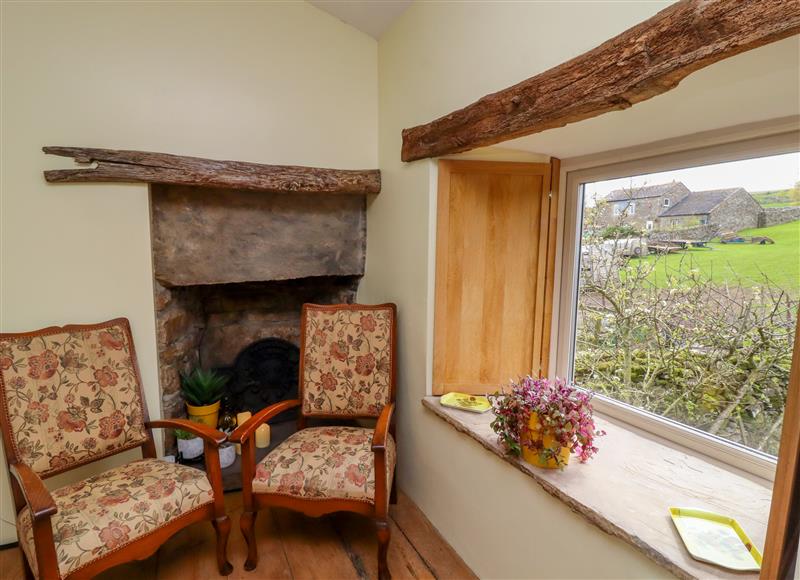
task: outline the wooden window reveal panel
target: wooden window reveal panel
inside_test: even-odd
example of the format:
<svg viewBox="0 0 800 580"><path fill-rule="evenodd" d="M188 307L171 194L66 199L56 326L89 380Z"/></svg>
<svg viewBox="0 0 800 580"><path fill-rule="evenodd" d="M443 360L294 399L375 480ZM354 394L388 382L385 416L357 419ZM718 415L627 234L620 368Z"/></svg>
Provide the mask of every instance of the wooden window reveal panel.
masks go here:
<svg viewBox="0 0 800 580"><path fill-rule="evenodd" d="M434 341L434 395L455 391L474 393L493 392L513 378L547 369L552 308L556 220L558 163L518 163L441 160L439 164L436 283Z"/></svg>

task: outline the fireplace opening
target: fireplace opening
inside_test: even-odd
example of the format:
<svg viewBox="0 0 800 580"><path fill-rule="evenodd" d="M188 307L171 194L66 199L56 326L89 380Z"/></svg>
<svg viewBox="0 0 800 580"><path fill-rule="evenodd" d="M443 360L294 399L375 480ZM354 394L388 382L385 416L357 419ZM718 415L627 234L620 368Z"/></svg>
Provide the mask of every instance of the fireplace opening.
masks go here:
<svg viewBox="0 0 800 580"><path fill-rule="evenodd" d="M270 337L256 341L245 348L237 355L233 366L217 368L217 372L230 377L226 387L227 403L234 412L249 411L253 414L266 407L285 400L296 399L298 395L299 349L295 344L281 338ZM296 411L287 411L276 417L275 422L296 418Z"/></svg>
<svg viewBox="0 0 800 580"><path fill-rule="evenodd" d="M165 288L157 283L156 300L157 342L159 353L159 372L162 390L162 411L166 417L185 417L185 404L180 391L180 375L198 367L216 370L229 376L223 408L234 414L244 411L256 412L274 403L297 397L301 311L303 303L353 303L360 277L339 276L306 278L297 280L191 286ZM167 432L165 440L168 452L174 443ZM293 417L293 411L278 417L279 421Z"/></svg>

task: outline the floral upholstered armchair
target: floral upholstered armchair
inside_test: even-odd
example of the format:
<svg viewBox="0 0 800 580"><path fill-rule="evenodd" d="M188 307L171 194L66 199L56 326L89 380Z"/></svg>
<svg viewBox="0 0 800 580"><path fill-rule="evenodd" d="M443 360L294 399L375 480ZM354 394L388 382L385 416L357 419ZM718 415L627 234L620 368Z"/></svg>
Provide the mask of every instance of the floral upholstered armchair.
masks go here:
<svg viewBox="0 0 800 580"><path fill-rule="evenodd" d="M17 515L17 530L27 576L48 579L90 577L121 562L148 557L170 536L189 524L210 519L217 533L217 558L221 575L233 570L225 555L230 523L225 513L218 450L226 435L211 428L184 420L148 421L129 323L122 318L95 325L71 325L18 334L0 334L0 423ZM204 438L208 476L203 471L157 460L151 428L182 428ZM142 448L143 458L50 492L44 485L43 479L137 446Z"/></svg>
<svg viewBox="0 0 800 580"><path fill-rule="evenodd" d="M388 509L393 490L396 453L391 422L395 397L395 358L396 308L394 304L376 305L306 305L302 310L299 400L284 401L262 410L236 429L230 439L242 444L243 510L240 525L249 549L244 569L254 570L258 559L254 525L258 509L267 506L287 507L314 517L336 511L350 511L373 517L377 525L379 571L381 577L388 578L387 553L390 536ZM257 465L255 459L253 435L257 427L284 411L299 406L298 431L274 449ZM374 428L347 426L305 427L309 418L340 419L378 419Z"/></svg>

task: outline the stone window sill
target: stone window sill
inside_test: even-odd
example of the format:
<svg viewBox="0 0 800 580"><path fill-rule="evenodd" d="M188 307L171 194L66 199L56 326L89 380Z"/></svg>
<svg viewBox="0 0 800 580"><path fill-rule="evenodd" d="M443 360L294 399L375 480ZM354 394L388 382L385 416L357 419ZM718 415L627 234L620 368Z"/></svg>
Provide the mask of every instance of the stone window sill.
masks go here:
<svg viewBox="0 0 800 580"><path fill-rule="evenodd" d="M737 573L694 560L687 552L671 521L668 507L693 507L728 515L737 519L759 549L763 549L772 490L771 483L646 433L616 420L597 415L596 424L608 434L600 440L600 453L586 465L573 460L564 471L537 468L506 454L489 426L493 413L476 414L441 406L437 396L428 396L422 402L424 406L449 424L530 477L548 493L564 502L573 510L604 531L627 542L679 578L731 578L755 580L758 573Z"/></svg>

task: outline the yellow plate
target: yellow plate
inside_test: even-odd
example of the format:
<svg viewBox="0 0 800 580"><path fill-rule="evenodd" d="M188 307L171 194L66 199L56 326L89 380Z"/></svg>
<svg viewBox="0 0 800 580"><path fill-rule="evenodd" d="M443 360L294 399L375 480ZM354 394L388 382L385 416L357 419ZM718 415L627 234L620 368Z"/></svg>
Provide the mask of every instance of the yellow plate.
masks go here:
<svg viewBox="0 0 800 580"><path fill-rule="evenodd" d="M762 555L735 519L699 509L670 507L669 510L673 521L690 555L697 560L739 571L760 571Z"/></svg>
<svg viewBox="0 0 800 580"><path fill-rule="evenodd" d="M440 404L450 407L477 413L483 413L491 409L491 404L485 396L474 395L452 392L442 396L440 399Z"/></svg>

